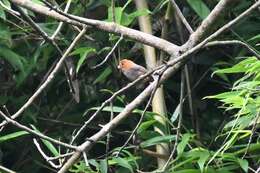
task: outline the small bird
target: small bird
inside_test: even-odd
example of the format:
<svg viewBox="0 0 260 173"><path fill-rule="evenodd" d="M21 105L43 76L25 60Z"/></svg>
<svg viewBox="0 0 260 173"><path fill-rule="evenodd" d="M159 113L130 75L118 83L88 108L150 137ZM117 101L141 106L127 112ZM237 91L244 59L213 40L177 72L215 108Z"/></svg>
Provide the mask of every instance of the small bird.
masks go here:
<svg viewBox="0 0 260 173"><path fill-rule="evenodd" d="M132 61L127 59L124 59L119 62L118 69L120 69L123 73L130 81L134 81L135 80L140 76L146 73L147 71L147 69L142 66L137 64Z"/></svg>

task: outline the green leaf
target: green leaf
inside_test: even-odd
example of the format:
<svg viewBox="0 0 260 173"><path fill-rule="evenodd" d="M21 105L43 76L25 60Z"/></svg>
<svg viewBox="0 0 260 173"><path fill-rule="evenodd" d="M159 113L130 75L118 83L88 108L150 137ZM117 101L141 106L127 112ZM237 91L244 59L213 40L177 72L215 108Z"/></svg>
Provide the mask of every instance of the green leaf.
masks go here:
<svg viewBox="0 0 260 173"><path fill-rule="evenodd" d="M86 59L90 53L95 53L96 51L94 48L90 47L81 47L77 49L70 54L71 55L77 55L79 54L80 56L80 60L79 58L76 69L77 74L81 66Z"/></svg>
<svg viewBox="0 0 260 173"><path fill-rule="evenodd" d="M240 128L244 128L249 126L254 119L255 117L252 115L248 116L243 116L236 119L232 120L229 122L225 124L224 129L226 129L230 128L234 126L240 126Z"/></svg>
<svg viewBox="0 0 260 173"><path fill-rule="evenodd" d="M259 86L260 85L260 81L244 81L246 82L241 82L241 83L232 89L236 90L247 89L252 90Z"/></svg>
<svg viewBox="0 0 260 173"><path fill-rule="evenodd" d="M178 104L175 110L170 119L172 123L175 122L178 117L180 113L180 104Z"/></svg>
<svg viewBox="0 0 260 173"><path fill-rule="evenodd" d="M147 9L144 9L138 10L129 14L128 14L125 12L124 11L126 7L131 1L132 0L129 0L125 5L124 7L115 7L115 19L116 23L121 24L119 25L127 26L131 24L134 20L135 18L139 16L147 15L151 12ZM111 6L108 10L108 19L107 21L111 22L113 21L112 16L112 10Z"/></svg>
<svg viewBox="0 0 260 173"><path fill-rule="evenodd" d="M197 169L183 169L179 171L174 171L174 173L202 173ZM207 171L207 173L208 173L208 172Z"/></svg>
<svg viewBox="0 0 260 173"><path fill-rule="evenodd" d="M60 155L58 151L52 143L46 140L42 139L41 139L44 144L54 156L59 156Z"/></svg>
<svg viewBox="0 0 260 173"><path fill-rule="evenodd" d="M178 156L182 154L187 145L189 141L193 135L189 133L187 133L183 135L182 138L181 142L178 144L177 149Z"/></svg>
<svg viewBox="0 0 260 173"><path fill-rule="evenodd" d="M205 163L209 157L210 155L209 151L205 150L203 152L202 150L199 154L199 158L200 157L198 161L197 162L200 168L201 172L205 171L204 170L204 167Z"/></svg>
<svg viewBox="0 0 260 173"><path fill-rule="evenodd" d="M206 5L202 0L187 0L188 3L197 14L199 16L200 16L201 19L204 19L209 15L210 11L209 9Z"/></svg>
<svg viewBox="0 0 260 173"><path fill-rule="evenodd" d="M44 139L41 139L41 140L44 144L54 156L59 156L59 152L58 151L51 142L48 141ZM34 125L31 125L34 130L41 133Z"/></svg>
<svg viewBox="0 0 260 173"><path fill-rule="evenodd" d="M141 143L140 146L144 148L147 147L148 147L162 143L168 142L172 142L170 141L175 140L176 136L177 135L168 135L164 136L157 136L153 138L147 140Z"/></svg>
<svg viewBox="0 0 260 173"><path fill-rule="evenodd" d="M96 168L97 169L99 169L99 163L94 159L89 159L88 162L90 164Z"/></svg>
<svg viewBox="0 0 260 173"><path fill-rule="evenodd" d="M26 62L25 58L17 54L11 50L5 47L2 47L1 45L0 50L0 58L3 58L11 64L14 69L19 69L23 74L25 71L24 62Z"/></svg>
<svg viewBox="0 0 260 173"><path fill-rule="evenodd" d="M202 98L204 99L208 98L213 99L211 98L218 99L224 99L232 97L239 96L241 95L241 91L231 91L229 92L224 92L213 96L209 96Z"/></svg>
<svg viewBox="0 0 260 173"><path fill-rule="evenodd" d="M100 172L103 173L107 173L108 168L107 161L108 160L104 159L100 161Z"/></svg>
<svg viewBox="0 0 260 173"><path fill-rule="evenodd" d="M113 106L113 112L118 113L123 112L121 111L125 108L123 107ZM89 113L89 111L96 110L97 110L101 107L93 107L85 111L83 115L85 115ZM107 106L103 108L102 111L107 112L111 112L112 110L111 111L111 106Z"/></svg>
<svg viewBox="0 0 260 173"><path fill-rule="evenodd" d="M109 67L107 67L97 78L93 83L93 84L102 83L106 80L106 79L112 72L111 68Z"/></svg>
<svg viewBox="0 0 260 173"><path fill-rule="evenodd" d="M3 18L1 19L6 20L6 17L4 9L0 4L0 18Z"/></svg>
<svg viewBox="0 0 260 173"><path fill-rule="evenodd" d="M114 13L115 17L115 22L119 24L121 24L121 20L123 13L123 8L121 7L115 7L114 9L115 15ZM111 6L108 10L108 21L111 22L113 21L112 11L112 7Z"/></svg>
<svg viewBox="0 0 260 173"><path fill-rule="evenodd" d="M130 25L134 20L136 18L140 16L145 16L149 14L151 12L147 9L141 9L143 10L138 10L132 13L131 13L128 15L124 13L123 13L121 21L121 25L126 26Z"/></svg>
<svg viewBox="0 0 260 173"><path fill-rule="evenodd" d="M212 76L215 75L222 79L223 80L229 83L230 83L230 81L227 76L226 74L222 73L214 73L210 76L214 77ZM220 70L218 67L212 67L211 70L215 72L215 71Z"/></svg>
<svg viewBox="0 0 260 173"><path fill-rule="evenodd" d="M247 173L248 171L249 164L247 160L243 159L239 159L238 157L238 162L240 166L244 171L245 172Z"/></svg>
<svg viewBox="0 0 260 173"><path fill-rule="evenodd" d="M256 42L260 40L260 34L258 34L253 37L247 40L248 42L255 41L256 41Z"/></svg>
<svg viewBox="0 0 260 173"><path fill-rule="evenodd" d="M11 133L7 135L1 136L0 139L0 143L3 142L13 139L15 139L15 138L29 134L28 132L24 131L19 131L17 132Z"/></svg>
<svg viewBox="0 0 260 173"><path fill-rule="evenodd" d="M7 25L3 25L5 24L0 21L0 44L4 45L8 47L11 47L12 45L12 33Z"/></svg>
<svg viewBox="0 0 260 173"><path fill-rule="evenodd" d="M113 162L114 161L119 165L125 168L126 168L132 172L130 173L133 173L134 172L132 167L128 162L128 161L120 157L116 158L113 158Z"/></svg>
<svg viewBox="0 0 260 173"><path fill-rule="evenodd" d="M237 64L232 67L219 70L216 71L212 74L219 73L243 73L248 71L249 67L254 65L257 61L257 58L255 57L250 57L246 59Z"/></svg>
<svg viewBox="0 0 260 173"><path fill-rule="evenodd" d="M138 129L137 132L139 135L141 133L150 127L152 127L150 126L157 122L156 120L148 120L150 121L143 122Z"/></svg>
<svg viewBox="0 0 260 173"><path fill-rule="evenodd" d="M161 10L162 8L168 4L169 0L164 0L160 1L160 3L154 8L153 9L152 14L155 14Z"/></svg>
<svg viewBox="0 0 260 173"><path fill-rule="evenodd" d="M0 6L0 18L3 18L1 19L6 20L5 10L2 6L1 4ZM9 1L7 0L1 0L1 2L0 3L1 3L8 8L11 8L11 5Z"/></svg>

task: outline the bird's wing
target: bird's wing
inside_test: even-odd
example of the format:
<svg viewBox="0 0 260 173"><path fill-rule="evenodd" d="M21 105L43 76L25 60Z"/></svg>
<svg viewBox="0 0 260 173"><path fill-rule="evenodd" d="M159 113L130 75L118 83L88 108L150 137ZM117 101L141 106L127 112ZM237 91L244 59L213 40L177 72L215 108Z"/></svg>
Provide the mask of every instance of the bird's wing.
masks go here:
<svg viewBox="0 0 260 173"><path fill-rule="evenodd" d="M138 65L134 66L136 67L133 67L134 70L138 72L138 74L140 74L141 75L146 73L147 71L147 69L142 66Z"/></svg>

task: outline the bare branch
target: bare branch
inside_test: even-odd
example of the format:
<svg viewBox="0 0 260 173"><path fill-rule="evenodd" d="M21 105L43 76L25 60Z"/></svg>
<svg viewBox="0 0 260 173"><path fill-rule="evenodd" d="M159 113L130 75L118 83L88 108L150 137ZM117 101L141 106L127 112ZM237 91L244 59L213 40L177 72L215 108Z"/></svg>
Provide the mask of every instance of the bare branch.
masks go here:
<svg viewBox="0 0 260 173"><path fill-rule="evenodd" d="M169 61L167 64L168 66L172 66L177 63L186 59L188 59L188 54L189 56L192 52L193 53L201 48L205 45L210 41L214 39L229 28L239 22L242 18L246 17L254 10L260 5L260 1L258 1L245 11L234 19L229 22L223 26L214 33L198 44L192 48L188 50L180 56L179 57ZM186 43L186 44L182 46L187 47L187 45L190 45L190 43ZM193 33L195 34L197 31ZM190 41L193 42L193 40ZM184 49L186 49L185 47Z"/></svg>
<svg viewBox="0 0 260 173"><path fill-rule="evenodd" d="M215 46L222 45L227 45L231 44L231 45L235 44L240 45L244 47L250 52L255 55L258 59L260 59L260 55L249 45L241 41L237 40L229 40L225 41L213 41L206 44L205 47Z"/></svg>
<svg viewBox="0 0 260 173"><path fill-rule="evenodd" d="M208 33L210 29L219 17L224 14L225 10L229 7L227 6L234 0L221 0L215 7L207 17L202 23L190 37L189 41L186 43L189 44L194 45L201 41L204 36ZM191 47L192 46L187 46L187 48Z"/></svg>
<svg viewBox="0 0 260 173"><path fill-rule="evenodd" d="M242 157L243 160L246 155L248 151L253 138L254 133L255 134L257 123L259 122L260 118L260 110L258 110L258 112L254 121L253 126L251 130L251 134L249 140L247 144L246 150L243 156Z"/></svg>
<svg viewBox="0 0 260 173"><path fill-rule="evenodd" d="M56 9L51 9L41 5L35 3L29 0L9 0L12 2L17 5L41 14L49 16L61 21L78 26L83 26L83 24L86 24L94 27L98 29L121 35L121 34L132 39L157 48L166 52L169 54L174 55L178 52L179 46L177 46L165 40L149 34L136 30L125 27L112 22L108 22L90 19L85 18L72 15L64 13L63 12ZM58 13L55 11L53 10L56 10L60 12Z"/></svg>
<svg viewBox="0 0 260 173"><path fill-rule="evenodd" d="M194 32L192 28L182 13L175 1L176 0L171 0L171 2L173 6L173 8L174 8L176 13L181 20L182 22L185 26L189 32L190 34Z"/></svg>
<svg viewBox="0 0 260 173"><path fill-rule="evenodd" d="M123 35L143 43L150 45L167 52L172 55L173 58L177 55L183 54L177 58L171 60L167 64L163 66L166 70L163 74L160 83L166 80L184 64L187 59L188 61L188 56L193 53L200 49L204 46L210 41L214 39L219 35L235 24L241 19L247 16L251 12L259 6L260 2L259 0L252 6L247 10L236 18L228 23L197 45L196 44L201 41L205 34L209 29L215 21L225 9L227 5L230 0L221 0L215 8L208 17L204 20L202 24L197 31L194 32L194 33L185 45L181 47L181 48L169 42L147 34L112 23L104 22L95 20L87 19L75 16L66 14L59 14L56 12L40 5L37 5L32 2L28 0L11 0L12 2L22 6L33 11L46 15L50 16L59 20L78 26L82 26L81 23L88 24L98 29L118 34L123 34ZM156 86L156 81L154 81L139 95L131 102L126 106L124 110L120 113L111 121L102 127L102 129L91 137L89 138L95 142L87 141L80 145L78 149L72 156L64 165L59 172L66 172L77 160L81 155L83 151L88 152L94 144L94 143L103 138L125 118L150 95L153 90ZM97 114L97 112L102 110L103 108L97 111L91 118L93 119ZM106 104L102 104L101 107L104 105Z"/></svg>
<svg viewBox="0 0 260 173"><path fill-rule="evenodd" d="M6 121L4 122L8 122L14 125L19 128L24 130L33 135L49 141L54 143L71 149L76 150L77 148L76 146L70 145L66 143L64 143L49 137L43 134L29 128L8 117L2 112L0 110L0 114Z"/></svg>
<svg viewBox="0 0 260 173"><path fill-rule="evenodd" d="M211 35L206 39L199 44L195 46L192 44L187 44L195 47L191 48L190 46L190 49L180 56L168 62L164 67L167 68L167 69L162 76L160 83L166 80L184 64L184 61L188 59L188 56L201 48L207 43L218 36L220 34L230 27L235 24L240 20L248 15L255 9L260 5L260 1L258 1L244 12L224 26ZM107 124L98 132L88 139L94 140L93 141L97 141L101 139L114 128L125 118L129 115L130 111L131 112L145 100L152 91L156 84L155 81L149 85L146 89L131 102L126 106L124 110L120 113L111 121ZM60 170L59 173L62 173L69 169L71 165L75 163L75 162L81 154L81 152L75 152L75 153L65 164ZM81 145L80 146L81 150L86 152L93 146L93 142L92 143L89 141L87 141Z"/></svg>
<svg viewBox="0 0 260 173"><path fill-rule="evenodd" d="M8 7L1 1L0 2L0 6L1 6L7 11L14 16L18 18L20 18L18 16L20 15L19 12L16 11Z"/></svg>
<svg viewBox="0 0 260 173"><path fill-rule="evenodd" d="M179 115L177 128L176 137L175 141L174 146L169 157L167 161L160 172L165 172L165 171L167 168L175 153L176 152L179 139L181 133L180 133L182 121L183 113L183 104L184 96L185 80L185 73L183 69L182 73L182 77L181 88L179 104L180 104L180 110Z"/></svg>
<svg viewBox="0 0 260 173"><path fill-rule="evenodd" d="M33 141L35 145L39 152L42 156L52 167L57 169L61 167L62 165L61 164L57 165L51 161L50 161L48 156L47 156L41 148L40 145L36 139L34 137Z"/></svg>
<svg viewBox="0 0 260 173"><path fill-rule="evenodd" d="M7 168L1 165L0 164L0 169L1 173L2 171L6 173L17 173L15 172L14 171Z"/></svg>
<svg viewBox="0 0 260 173"><path fill-rule="evenodd" d="M62 27L64 22L60 22L58 26L55 31L50 38L53 40L54 40L54 39L58 34L60 31ZM68 0L66 4L66 6L64 10L65 13L67 13L70 7L72 0Z"/></svg>
<svg viewBox="0 0 260 173"><path fill-rule="evenodd" d="M143 120L145 114L153 99L155 94L158 87L159 82L160 78L160 76L158 76L158 78L156 80L156 86L154 87L149 99L143 111L139 120L139 121L136 126L127 140L119 150L116 156L117 158L119 155L129 142L132 138L141 124Z"/></svg>
<svg viewBox="0 0 260 173"><path fill-rule="evenodd" d="M45 31L32 20L30 16L25 13L20 7L17 7L17 8L21 15L25 20L26 21L30 24L32 28L40 34L44 39L44 41L46 41L50 43L51 45L55 47L55 48L59 53L62 58L62 54L63 54L60 48L54 40L50 37L48 35ZM75 98L77 98L77 96L74 96L78 93L75 91L79 89L74 86L74 83L77 82L72 80L72 76L70 73L71 70L70 69L74 67L68 60L64 60L64 66L65 72L67 79L70 90L70 91ZM55 62L53 65L47 73L43 79L43 81L45 81L51 71L52 71L55 64ZM79 99L74 99L78 102ZM44 42L40 43L43 44ZM56 63L58 60L57 58ZM42 84L41 82L40 86Z"/></svg>
<svg viewBox="0 0 260 173"><path fill-rule="evenodd" d="M96 112L94 113L93 114L84 124L78 131L72 141L73 144L74 142L80 135L83 131L89 124L103 109L106 105L113 101L116 97L130 88L134 86L140 82L148 76L152 74L155 70L159 69L158 67L155 69L150 71L145 74L140 76L139 78L132 82L128 84L127 85L116 92L108 99L102 103L102 104ZM83 117L85 115L84 113Z"/></svg>

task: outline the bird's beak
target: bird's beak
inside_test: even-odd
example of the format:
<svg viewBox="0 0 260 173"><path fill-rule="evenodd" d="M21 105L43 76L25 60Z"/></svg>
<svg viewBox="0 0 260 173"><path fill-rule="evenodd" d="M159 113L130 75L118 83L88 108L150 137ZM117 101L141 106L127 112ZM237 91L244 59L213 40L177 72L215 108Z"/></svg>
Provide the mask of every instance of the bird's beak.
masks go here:
<svg viewBox="0 0 260 173"><path fill-rule="evenodd" d="M118 65L117 68L120 69L121 69L120 65Z"/></svg>

